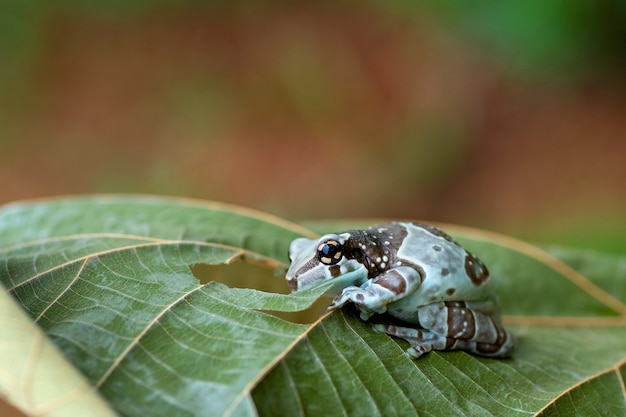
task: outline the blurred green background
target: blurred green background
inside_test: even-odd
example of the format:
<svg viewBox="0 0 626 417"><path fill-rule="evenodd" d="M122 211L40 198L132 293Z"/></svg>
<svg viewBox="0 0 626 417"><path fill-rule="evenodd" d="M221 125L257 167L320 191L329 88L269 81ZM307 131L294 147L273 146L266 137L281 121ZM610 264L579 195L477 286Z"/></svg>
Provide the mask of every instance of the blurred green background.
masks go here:
<svg viewBox="0 0 626 417"><path fill-rule="evenodd" d="M65 194L114 192L157 193L223 201L262 209L291 220L343 217L392 217L456 223L494 230L539 243L555 243L624 253L626 238L626 2L605 0L585 1L552 0L488 1L415 1L223 2L144 0L127 1L3 0L0 4L0 202Z"/></svg>

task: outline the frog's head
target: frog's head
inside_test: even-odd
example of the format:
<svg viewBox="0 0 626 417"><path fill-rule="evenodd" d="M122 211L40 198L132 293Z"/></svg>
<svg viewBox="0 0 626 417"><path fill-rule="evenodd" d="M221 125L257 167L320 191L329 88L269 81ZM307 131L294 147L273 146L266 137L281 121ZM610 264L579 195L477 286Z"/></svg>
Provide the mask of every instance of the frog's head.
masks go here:
<svg viewBox="0 0 626 417"><path fill-rule="evenodd" d="M346 242L350 234L344 233L342 234L328 234L317 240L302 238L295 239L290 245L289 256L291 263L286 275L286 279L292 291L303 290L334 281L327 292L328 296L339 292L347 286L363 282L368 278L368 269L363 263L359 262L359 256L355 256L351 248L347 247Z"/></svg>

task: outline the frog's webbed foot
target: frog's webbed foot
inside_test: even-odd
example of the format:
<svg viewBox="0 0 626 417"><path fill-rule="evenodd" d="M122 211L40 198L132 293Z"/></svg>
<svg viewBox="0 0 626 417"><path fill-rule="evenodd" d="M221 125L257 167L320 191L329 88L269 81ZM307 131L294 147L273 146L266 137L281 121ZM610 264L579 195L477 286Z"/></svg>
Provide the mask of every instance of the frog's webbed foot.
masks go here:
<svg viewBox="0 0 626 417"><path fill-rule="evenodd" d="M424 329L418 329L382 324L376 324L372 326L375 331L403 339L409 343L410 347L406 350L406 354L413 359L417 359L424 354L434 350L444 350L445 348L447 338L436 334Z"/></svg>
<svg viewBox="0 0 626 417"><path fill-rule="evenodd" d="M335 298L330 306L325 311L331 311L336 310L340 308L349 303L354 303L359 311L359 316L363 321L367 321L374 313L384 312L384 308L379 311L374 311L364 305L362 302L360 294L361 288L357 287L348 287L340 294ZM353 288L355 290L349 290Z"/></svg>
<svg viewBox="0 0 626 417"><path fill-rule="evenodd" d="M339 308L347 303L352 302L359 308L361 319L367 320L374 314L381 314L387 312L387 305L405 297L416 289L420 285L421 277L417 271L413 268L404 266L394 268L375 278L367 281L360 286L348 286L334 299L329 309L332 310Z"/></svg>
<svg viewBox="0 0 626 417"><path fill-rule="evenodd" d="M350 286L345 288L333 301L327 310L330 311L340 308L348 303L354 303L360 311L360 318L366 322L373 314L383 314L386 310L386 304L380 302L380 298L373 295L370 290L354 286Z"/></svg>

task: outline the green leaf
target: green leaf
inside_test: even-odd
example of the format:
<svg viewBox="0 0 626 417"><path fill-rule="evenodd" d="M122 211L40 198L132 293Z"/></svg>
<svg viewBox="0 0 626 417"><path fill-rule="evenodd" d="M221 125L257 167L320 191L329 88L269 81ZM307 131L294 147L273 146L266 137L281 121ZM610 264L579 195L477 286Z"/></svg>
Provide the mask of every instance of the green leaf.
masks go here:
<svg viewBox="0 0 626 417"><path fill-rule="evenodd" d="M618 369L624 372L626 349L624 331L613 328L591 328L557 329L544 327L515 329L521 341L513 359L503 360L479 358L462 352L430 353L414 362L403 355L406 345L371 331L368 325L360 321L352 309L345 309L340 313L330 316L312 331L273 371L255 390L254 397L261 416L284 415L296 416L315 415L333 416L410 415L416 414L451 416L481 415L512 416L533 414L550 404L544 412L549 416L551 407L561 408L564 396L572 396L578 410L588 409L584 393L577 392L587 383L596 384L596 379L611 377L601 382L613 406L607 410L600 395L592 406L608 412L577 415L623 415L626 410Z"/></svg>
<svg viewBox="0 0 626 417"><path fill-rule="evenodd" d="M200 264L221 265L243 258L272 271L286 268L288 243L297 236L316 236L306 229L262 213L216 203L148 197L91 197L16 204L0 209L0 281L72 363L120 415L280 415L463 415L559 415L625 415L624 379L626 360L626 258L558 248L545 251L505 236L454 226L443 227L487 263L499 288L504 319L520 341L512 359L502 360L481 358L461 352L433 352L413 362L404 355L406 343L372 331L351 306L322 317L310 325L291 323L268 311L292 312L306 310L320 295L323 289L286 295L249 288L232 288L211 280L224 270L211 266L204 270L209 282L202 284L193 274ZM311 225L320 233L376 223L353 221ZM282 276L261 275L277 289L287 290ZM11 385L0 377L0 395L8 395ZM228 271L257 277L251 270L228 267ZM10 315L1 315L1 324L10 327ZM0 348L5 349L11 340L0 337ZM10 364L0 362L0 376ZM66 372L61 366L57 379L64 379Z"/></svg>
<svg viewBox="0 0 626 417"><path fill-rule="evenodd" d="M252 415L254 407L249 398L250 389L307 328L303 325L294 324L255 310L262 308L289 310L306 308L319 294L294 297L232 288L213 282L203 285L192 275L189 266L199 263L214 264L228 263L239 257L259 262L271 268L284 267L289 241L307 231L276 218L247 210L222 205L184 200L126 197L99 197L95 198L57 200L6 206L0 213L0 269L2 282L68 358L122 415L197 415L201 412L211 415Z"/></svg>
<svg viewBox="0 0 626 417"><path fill-rule="evenodd" d="M547 251L558 258L562 260L592 282L606 293L617 299L619 303L626 304L626 257L602 253L592 250L577 250L559 247L548 247Z"/></svg>

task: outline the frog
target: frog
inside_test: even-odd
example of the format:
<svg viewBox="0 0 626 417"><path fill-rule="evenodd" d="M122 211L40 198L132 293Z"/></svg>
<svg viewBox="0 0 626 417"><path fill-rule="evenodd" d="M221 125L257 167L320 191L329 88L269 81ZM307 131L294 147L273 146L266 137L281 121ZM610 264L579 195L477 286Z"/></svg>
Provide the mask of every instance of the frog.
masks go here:
<svg viewBox="0 0 626 417"><path fill-rule="evenodd" d="M396 221L385 224L323 235L319 239L297 238L289 245L290 264L285 278L292 292L301 291L323 285L329 287L324 294L333 298L328 310L337 310L348 304L356 306L361 320L370 322L374 331L405 340L409 345L405 352L411 358L416 359L429 352L459 350L472 354L495 358L509 358L516 346L516 338L502 324L498 299L490 273L484 263L460 245L450 236L439 228L425 223ZM388 318L386 322L371 322L371 318Z"/></svg>

